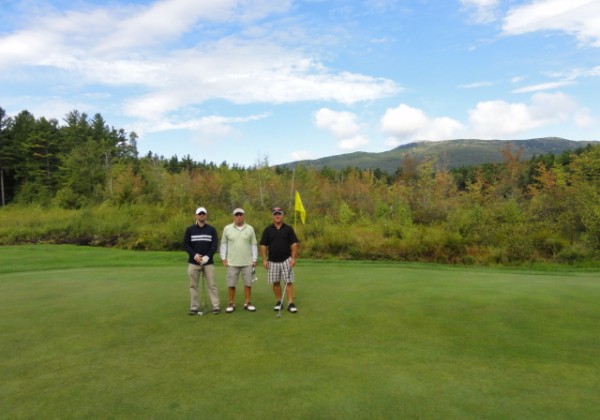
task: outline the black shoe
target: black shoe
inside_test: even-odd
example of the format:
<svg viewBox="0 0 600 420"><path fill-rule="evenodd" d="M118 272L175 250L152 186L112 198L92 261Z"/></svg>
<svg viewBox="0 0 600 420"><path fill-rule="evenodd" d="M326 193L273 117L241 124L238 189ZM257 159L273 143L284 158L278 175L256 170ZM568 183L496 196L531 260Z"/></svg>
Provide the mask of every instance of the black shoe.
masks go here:
<svg viewBox="0 0 600 420"><path fill-rule="evenodd" d="M199 311L196 309L190 309L189 311L189 315L198 315Z"/></svg>
<svg viewBox="0 0 600 420"><path fill-rule="evenodd" d="M215 315L220 313L220 311L221 313L220 308L214 308L212 311L213 315L214 313Z"/></svg>
<svg viewBox="0 0 600 420"><path fill-rule="evenodd" d="M288 306L287 310L292 313L296 313L297 311L297 309L294 303L290 303Z"/></svg>
<svg viewBox="0 0 600 420"><path fill-rule="evenodd" d="M282 303L281 301L277 301L277 302L273 309L275 310L273 311L280 311L282 307Z"/></svg>

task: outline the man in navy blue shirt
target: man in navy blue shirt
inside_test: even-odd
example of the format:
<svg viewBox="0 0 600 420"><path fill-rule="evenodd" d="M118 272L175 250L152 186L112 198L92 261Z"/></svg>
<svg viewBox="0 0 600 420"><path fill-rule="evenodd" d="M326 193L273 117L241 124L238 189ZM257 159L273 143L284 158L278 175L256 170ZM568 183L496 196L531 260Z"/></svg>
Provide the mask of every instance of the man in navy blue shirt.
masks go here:
<svg viewBox="0 0 600 420"><path fill-rule="evenodd" d="M279 311L282 307L282 291L280 283L282 278L285 282L285 293L288 298L288 311L292 313L296 313L297 309L294 303L294 274L293 267L295 266L299 241L292 226L284 223L284 211L279 207L272 208L272 217L273 223L264 229L260 242L261 254L264 268L268 270L268 282L273 285L273 290L277 300L274 310Z"/></svg>
<svg viewBox="0 0 600 420"><path fill-rule="evenodd" d="M216 229L207 223L207 210L203 207L196 208L196 223L190 226L186 229L183 242L185 250L188 255L188 269L189 285L191 302L189 314L194 315L199 314L199 276L203 271L212 307L212 313L216 314L220 313L220 306L218 292L215 281L215 270L213 258L218 246L218 239ZM206 293L203 289L202 293Z"/></svg>

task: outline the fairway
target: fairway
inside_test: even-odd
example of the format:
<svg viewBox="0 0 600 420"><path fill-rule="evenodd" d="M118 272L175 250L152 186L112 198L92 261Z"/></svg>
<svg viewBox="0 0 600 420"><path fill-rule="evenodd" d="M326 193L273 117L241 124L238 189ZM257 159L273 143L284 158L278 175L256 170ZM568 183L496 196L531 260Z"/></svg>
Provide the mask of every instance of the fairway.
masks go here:
<svg viewBox="0 0 600 420"><path fill-rule="evenodd" d="M0 419L33 418L187 418L204 419L285 418L338 419L407 418L600 418L600 273L560 273L382 263L299 261L296 271L297 315L284 311L282 319L271 309L275 301L261 266L253 292L254 314L242 310L242 287L237 290L237 311L231 314L187 316L189 302L185 253L140 252L67 246L0 247ZM217 263L217 279L222 308L226 306L225 269Z"/></svg>

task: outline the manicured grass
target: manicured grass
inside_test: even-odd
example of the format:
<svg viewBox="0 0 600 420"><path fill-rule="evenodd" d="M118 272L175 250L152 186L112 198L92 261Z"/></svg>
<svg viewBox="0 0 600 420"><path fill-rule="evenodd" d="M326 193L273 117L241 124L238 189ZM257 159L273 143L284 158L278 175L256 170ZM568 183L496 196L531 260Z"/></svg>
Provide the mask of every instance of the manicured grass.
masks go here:
<svg viewBox="0 0 600 420"><path fill-rule="evenodd" d="M184 253L139 252L66 246L0 247L0 418L274 418L550 418L599 418L600 364L600 273L535 272L381 263L300 261L296 270L298 315L286 312L278 319L272 309L274 299L262 267L252 296L258 312L243 312L240 287L236 313L188 317L188 295ZM224 269L218 265L217 276L223 308L225 303Z"/></svg>

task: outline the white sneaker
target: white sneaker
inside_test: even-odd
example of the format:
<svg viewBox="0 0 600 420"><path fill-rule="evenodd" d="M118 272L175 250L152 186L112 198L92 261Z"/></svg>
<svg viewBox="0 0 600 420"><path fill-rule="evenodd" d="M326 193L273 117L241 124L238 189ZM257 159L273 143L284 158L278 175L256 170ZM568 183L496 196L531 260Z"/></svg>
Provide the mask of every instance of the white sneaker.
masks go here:
<svg viewBox="0 0 600 420"><path fill-rule="evenodd" d="M282 307L282 303L281 301L277 301L276 305L274 307L274 311L280 311Z"/></svg>
<svg viewBox="0 0 600 420"><path fill-rule="evenodd" d="M244 305L244 309L248 311L252 312L256 311L256 308L249 302Z"/></svg>
<svg viewBox="0 0 600 420"><path fill-rule="evenodd" d="M234 312L235 308L236 307L232 304L231 304L226 308L226 312L229 313L230 313Z"/></svg>

